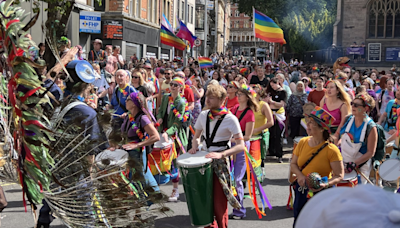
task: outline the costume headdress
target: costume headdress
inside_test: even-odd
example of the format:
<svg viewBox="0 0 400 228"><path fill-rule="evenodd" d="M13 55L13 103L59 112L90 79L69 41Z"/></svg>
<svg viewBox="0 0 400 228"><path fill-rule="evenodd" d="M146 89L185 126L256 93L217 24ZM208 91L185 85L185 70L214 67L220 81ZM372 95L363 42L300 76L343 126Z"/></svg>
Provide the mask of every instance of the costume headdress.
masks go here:
<svg viewBox="0 0 400 228"><path fill-rule="evenodd" d="M242 90L246 90L251 96L255 98L257 95L257 93L249 86L245 84L242 84L241 88Z"/></svg>
<svg viewBox="0 0 400 228"><path fill-rule="evenodd" d="M330 132L331 132L330 128L336 119L332 116L325 110L322 108L318 106L316 106L309 116L308 114L303 114L306 116L313 118L316 122L319 125L324 129L329 131Z"/></svg>

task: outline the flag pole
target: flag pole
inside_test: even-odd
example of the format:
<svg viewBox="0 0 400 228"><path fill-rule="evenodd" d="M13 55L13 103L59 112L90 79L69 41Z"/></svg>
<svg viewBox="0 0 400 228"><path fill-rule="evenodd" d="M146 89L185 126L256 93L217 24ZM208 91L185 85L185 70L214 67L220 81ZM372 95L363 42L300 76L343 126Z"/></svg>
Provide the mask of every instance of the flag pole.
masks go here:
<svg viewBox="0 0 400 228"><path fill-rule="evenodd" d="M256 39L255 26L255 9L256 8L252 7L253 9L253 28L254 40L255 48L255 52L256 64L257 62L257 46L256 41L257 37Z"/></svg>

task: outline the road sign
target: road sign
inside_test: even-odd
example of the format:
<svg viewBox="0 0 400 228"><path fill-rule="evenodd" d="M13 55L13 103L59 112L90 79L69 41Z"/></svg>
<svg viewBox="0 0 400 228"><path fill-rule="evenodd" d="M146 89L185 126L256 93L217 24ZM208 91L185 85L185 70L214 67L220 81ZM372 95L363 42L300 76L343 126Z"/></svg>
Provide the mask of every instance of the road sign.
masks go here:
<svg viewBox="0 0 400 228"><path fill-rule="evenodd" d="M101 13L97 12L87 11L80 11L79 33L80 32L91 33L95 33L100 34L101 32Z"/></svg>
<svg viewBox="0 0 400 228"><path fill-rule="evenodd" d="M194 42L194 44L197 48L198 47L201 45L202 41L200 39L196 39Z"/></svg>

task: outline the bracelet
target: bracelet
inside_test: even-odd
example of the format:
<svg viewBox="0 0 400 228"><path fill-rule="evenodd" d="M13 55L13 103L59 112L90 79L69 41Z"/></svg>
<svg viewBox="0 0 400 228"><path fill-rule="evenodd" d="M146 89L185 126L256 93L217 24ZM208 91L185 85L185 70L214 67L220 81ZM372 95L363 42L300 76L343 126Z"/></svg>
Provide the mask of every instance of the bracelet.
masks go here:
<svg viewBox="0 0 400 228"><path fill-rule="evenodd" d="M235 140L244 140L244 138L235 138Z"/></svg>
<svg viewBox="0 0 400 228"><path fill-rule="evenodd" d="M222 158L224 159L226 157L226 153L224 151L222 154Z"/></svg>

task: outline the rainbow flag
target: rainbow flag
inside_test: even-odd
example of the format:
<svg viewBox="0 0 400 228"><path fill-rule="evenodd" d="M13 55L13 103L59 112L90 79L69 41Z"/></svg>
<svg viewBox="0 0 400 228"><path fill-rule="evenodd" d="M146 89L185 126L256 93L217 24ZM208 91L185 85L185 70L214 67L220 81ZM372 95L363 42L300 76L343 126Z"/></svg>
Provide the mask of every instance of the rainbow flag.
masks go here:
<svg viewBox="0 0 400 228"><path fill-rule="evenodd" d="M284 38L283 31L272 19L258 11L253 8L254 28L255 37L263 40L267 42L286 44L286 42Z"/></svg>
<svg viewBox="0 0 400 228"><path fill-rule="evenodd" d="M208 68L213 66L212 60L210 58L204 57L199 57L198 60L199 64L201 68Z"/></svg>
<svg viewBox="0 0 400 228"><path fill-rule="evenodd" d="M166 45L174 47L180 50L184 50L186 47L186 43L185 45L184 41L179 38L166 28L162 25L161 26L160 35L161 39L161 43L165 44Z"/></svg>

